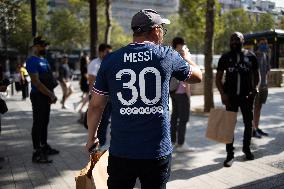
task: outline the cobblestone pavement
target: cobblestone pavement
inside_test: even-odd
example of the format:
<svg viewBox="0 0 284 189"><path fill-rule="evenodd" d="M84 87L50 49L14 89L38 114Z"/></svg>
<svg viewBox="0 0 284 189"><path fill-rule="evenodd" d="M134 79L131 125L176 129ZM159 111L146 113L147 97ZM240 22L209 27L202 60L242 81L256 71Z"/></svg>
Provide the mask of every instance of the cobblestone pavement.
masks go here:
<svg viewBox="0 0 284 189"><path fill-rule="evenodd" d="M241 116L239 115L236 130L235 140L236 154L236 160L231 168L223 168L222 163L225 157L225 148L223 144L219 144L208 140L204 137L207 124L207 116L202 114L196 114L192 113L187 129L186 141L192 147L196 148L195 152L181 153L173 152L172 172L170 180L167 186L168 189L201 189L242 188L246 189L257 188L284 188L284 88L272 88L269 92L269 97L267 103L263 108L260 127L269 133L269 137L252 140L252 149L256 159L252 161L244 161L244 157L241 150L243 127ZM31 104L29 100L22 101L20 93L14 95L6 99L10 111L2 116L2 132L0 138L0 157L4 157L5 161L0 163L0 189L19 188L75 188L74 175L87 163L88 159L83 147L86 141L86 130L77 121L80 115L73 110L73 103L78 102L81 94L78 87L77 82L74 82L75 92L67 103L70 109L61 109L59 102L52 106L51 118L49 128L49 142L53 148L60 149L60 154L55 156L51 156L53 163L46 165L35 164L31 162L32 146L30 131L31 131L32 119ZM194 96L191 98L192 104L192 108L200 107L203 103L203 96ZM220 106L220 97L217 95L214 96L216 106ZM56 92L61 100L61 92L60 87L56 87ZM139 182L136 187L139 188Z"/></svg>

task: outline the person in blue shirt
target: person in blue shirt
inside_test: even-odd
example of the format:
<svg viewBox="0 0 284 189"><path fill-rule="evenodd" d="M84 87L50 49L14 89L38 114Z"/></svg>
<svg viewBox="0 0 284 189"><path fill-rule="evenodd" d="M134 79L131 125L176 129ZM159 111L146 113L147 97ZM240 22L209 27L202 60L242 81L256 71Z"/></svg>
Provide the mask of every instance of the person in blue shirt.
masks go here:
<svg viewBox="0 0 284 189"><path fill-rule="evenodd" d="M52 161L48 159L48 155L53 155L59 153L59 151L50 147L47 142L47 138L48 128L50 113L50 108L51 104L56 103L57 99L53 91L53 89L57 84L51 81L56 81L53 77L51 71L50 66L48 62L44 57L46 53L46 46L49 44L39 36L39 37L34 38L32 47L34 51L34 55L29 57L26 62L26 67L29 74L31 78L31 90L30 97L32 105L33 116L32 137L34 152L33 151L32 161L35 163L51 163Z"/></svg>
<svg viewBox="0 0 284 189"><path fill-rule="evenodd" d="M169 103L169 86L170 78L173 77L188 83L194 83L201 82L202 76L201 72L197 65L188 58L189 52L185 52L182 58L178 52L167 46L162 46L163 37L166 33L165 24L170 24L170 21L161 17L157 12L151 9L143 9L134 15L131 23L131 27L133 31L133 42L118 50L113 52L106 56L102 63L92 90L92 98L89 104L88 119L88 139L86 147L89 151L98 143L97 131L101 116L109 97L112 107L111 116L112 120L111 129L111 139L109 151L108 170L108 189L114 189L121 188L126 189L130 189L134 187L137 178L139 178L142 188L147 189L153 188L158 189L166 188L166 184L170 176L172 148L170 130Z"/></svg>

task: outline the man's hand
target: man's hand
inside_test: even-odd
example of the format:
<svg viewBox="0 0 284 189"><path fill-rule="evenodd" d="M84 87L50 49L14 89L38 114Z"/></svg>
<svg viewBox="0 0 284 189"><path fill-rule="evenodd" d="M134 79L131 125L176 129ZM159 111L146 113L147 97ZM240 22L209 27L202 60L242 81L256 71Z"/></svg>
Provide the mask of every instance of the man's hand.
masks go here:
<svg viewBox="0 0 284 189"><path fill-rule="evenodd" d="M57 98L53 92L52 95L48 96L50 97L50 102L51 104L55 104L57 100Z"/></svg>
<svg viewBox="0 0 284 189"><path fill-rule="evenodd" d="M181 56L185 59L191 59L191 53L190 53L188 48L185 44L183 47L179 52Z"/></svg>
<svg viewBox="0 0 284 189"><path fill-rule="evenodd" d="M88 139L88 140L85 147L88 153L89 151L89 154L91 149L92 151L92 148L99 146L99 142L98 138L94 137L93 139Z"/></svg>
<svg viewBox="0 0 284 189"><path fill-rule="evenodd" d="M225 94L221 94L221 99L223 104L226 106L228 105L228 96Z"/></svg>

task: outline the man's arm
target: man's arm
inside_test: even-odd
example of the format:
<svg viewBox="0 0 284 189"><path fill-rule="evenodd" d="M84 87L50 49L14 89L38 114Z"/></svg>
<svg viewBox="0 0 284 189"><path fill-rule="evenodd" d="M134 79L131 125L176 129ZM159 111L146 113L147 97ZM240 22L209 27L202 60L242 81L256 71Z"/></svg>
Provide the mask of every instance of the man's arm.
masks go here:
<svg viewBox="0 0 284 189"><path fill-rule="evenodd" d="M49 97L50 97L52 103L55 103L57 98L56 98L55 94L48 89L45 85L40 82L38 73L30 73L31 82L40 92Z"/></svg>
<svg viewBox="0 0 284 189"><path fill-rule="evenodd" d="M185 57L184 59L188 62L189 66L190 64L192 68L192 73L190 77L185 80L186 82L190 84L199 83L202 81L202 73L198 65L189 58Z"/></svg>
<svg viewBox="0 0 284 189"><path fill-rule="evenodd" d="M97 131L105 106L107 102L108 97L103 95L98 95L100 94L93 93L90 101L89 104L87 116L88 132L88 141L86 145L87 150L89 150L97 141Z"/></svg>
<svg viewBox="0 0 284 189"><path fill-rule="evenodd" d="M253 82L254 80L253 85L253 90L254 88L257 92L257 87L260 81L260 74L258 69L254 69L256 70L253 70L253 79L254 77ZM267 78L267 75L266 76Z"/></svg>
<svg viewBox="0 0 284 189"><path fill-rule="evenodd" d="M224 71L218 70L217 71L215 81L216 86L218 89L220 93L221 97L222 103L227 106L228 104L228 98L226 94L224 92L224 87L222 82Z"/></svg>
<svg viewBox="0 0 284 189"><path fill-rule="evenodd" d="M91 91L94 83L96 79L96 76L95 76L91 74L88 75L89 91Z"/></svg>

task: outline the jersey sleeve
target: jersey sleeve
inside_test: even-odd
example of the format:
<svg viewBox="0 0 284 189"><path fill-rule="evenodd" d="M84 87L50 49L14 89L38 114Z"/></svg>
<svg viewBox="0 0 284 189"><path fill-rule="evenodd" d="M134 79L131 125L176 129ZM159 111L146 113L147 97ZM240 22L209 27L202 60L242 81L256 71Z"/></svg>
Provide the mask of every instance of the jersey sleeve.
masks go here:
<svg viewBox="0 0 284 189"><path fill-rule="evenodd" d="M180 55L178 52L172 49L170 51L170 56L168 56L169 61L173 62L172 63L173 73L172 71L172 76L181 81L183 81L190 77L192 73L192 66L187 63Z"/></svg>
<svg viewBox="0 0 284 189"><path fill-rule="evenodd" d="M107 71L107 67L105 67L104 61L103 61L98 72L94 85L93 84L92 92L96 93L100 95L108 95L109 93L109 89L107 81L107 74L106 76Z"/></svg>
<svg viewBox="0 0 284 189"><path fill-rule="evenodd" d="M26 61L26 68L29 74L33 74L38 73L37 66L37 65L33 58L32 57L30 58Z"/></svg>
<svg viewBox="0 0 284 189"><path fill-rule="evenodd" d="M219 71L223 71L227 68L225 66L226 64L226 60L225 55L222 55L219 60L218 63L217 70Z"/></svg>

